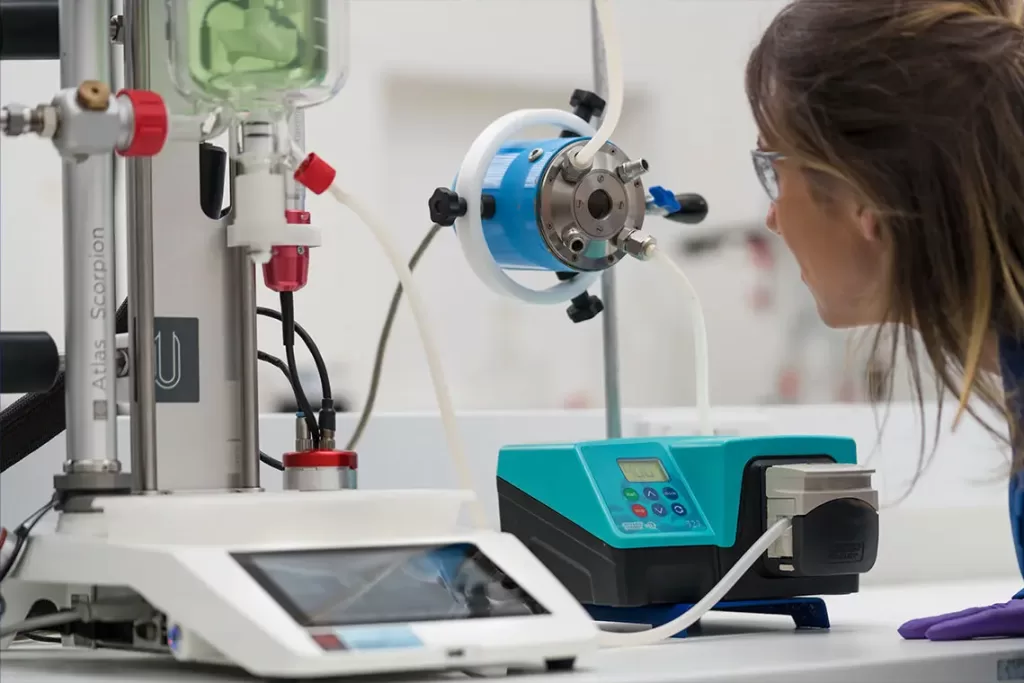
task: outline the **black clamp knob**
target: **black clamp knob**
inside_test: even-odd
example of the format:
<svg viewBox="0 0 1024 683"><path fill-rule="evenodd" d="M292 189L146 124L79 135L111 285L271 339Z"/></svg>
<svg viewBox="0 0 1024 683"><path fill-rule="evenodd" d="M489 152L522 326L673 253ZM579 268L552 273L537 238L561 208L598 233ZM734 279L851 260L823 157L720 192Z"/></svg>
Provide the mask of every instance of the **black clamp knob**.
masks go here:
<svg viewBox="0 0 1024 683"><path fill-rule="evenodd" d="M432 194L428 202L430 218L433 223L447 227L454 225L456 219L465 215L467 211L467 202L453 191L447 188L439 187Z"/></svg>
<svg viewBox="0 0 1024 683"><path fill-rule="evenodd" d="M565 311L572 322L577 323L585 322L594 318L604 310L604 305L600 298L585 291L572 299L569 306ZM574 279L578 274L570 272L558 272L556 274L560 282Z"/></svg>
<svg viewBox="0 0 1024 683"><path fill-rule="evenodd" d="M603 115L606 104L605 100L595 93L584 89L576 89L572 94L570 101L570 106L573 107L573 113L580 118L588 122L594 117L599 117Z"/></svg>
<svg viewBox="0 0 1024 683"><path fill-rule="evenodd" d="M453 226L457 218L465 216L468 209L466 201L455 192L447 188L439 187L434 192L428 201L428 205L431 221L436 224L447 227ZM481 218L486 220L494 217L496 210L496 201L493 196L486 194L481 194Z"/></svg>
<svg viewBox="0 0 1024 683"><path fill-rule="evenodd" d="M570 105L573 109L573 114L585 121L590 122L593 117L599 117L603 114L606 104L605 100L595 93L587 90L577 89L572 94L570 101ZM566 130L561 133L560 137L565 138L574 137L578 137L578 133Z"/></svg>
<svg viewBox="0 0 1024 683"><path fill-rule="evenodd" d="M567 314L571 321L577 323L585 322L594 318L604 310L604 305L600 298L585 292L572 300L567 310Z"/></svg>

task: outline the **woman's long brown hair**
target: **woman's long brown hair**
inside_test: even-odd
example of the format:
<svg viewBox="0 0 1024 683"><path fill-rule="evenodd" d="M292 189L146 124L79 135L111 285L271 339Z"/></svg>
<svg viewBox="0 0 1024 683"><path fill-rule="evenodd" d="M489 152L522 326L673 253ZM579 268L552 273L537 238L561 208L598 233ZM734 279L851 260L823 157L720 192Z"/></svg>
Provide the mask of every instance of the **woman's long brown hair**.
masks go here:
<svg viewBox="0 0 1024 683"><path fill-rule="evenodd" d="M748 61L746 89L760 133L773 148L798 160L819 185L839 182L852 189L877 216L893 257L888 298L893 334L890 351L894 362L902 346L910 362L913 391L922 410L922 355L934 369L939 398L949 389L959 400L957 420L965 413L978 417L969 400L973 394L1001 414L1009 414L998 378L983 371L987 341L996 333L1024 339L1024 4L1020 0L795 0L774 20ZM1014 418L1010 420L1013 442L1023 442ZM1016 448L1015 467L1024 467L1024 449ZM994 433L1006 438L1005 430L986 425ZM874 342L876 352L882 340L881 329Z"/></svg>

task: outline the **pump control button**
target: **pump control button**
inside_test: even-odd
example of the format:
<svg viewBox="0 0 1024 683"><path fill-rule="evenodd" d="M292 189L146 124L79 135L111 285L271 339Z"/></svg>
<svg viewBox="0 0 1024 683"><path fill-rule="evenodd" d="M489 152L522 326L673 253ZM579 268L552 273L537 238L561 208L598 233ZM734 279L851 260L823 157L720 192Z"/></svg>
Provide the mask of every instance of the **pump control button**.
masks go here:
<svg viewBox="0 0 1024 683"><path fill-rule="evenodd" d="M687 514L687 510L681 503L675 503L671 506L674 513L680 516L684 516Z"/></svg>
<svg viewBox="0 0 1024 683"><path fill-rule="evenodd" d="M645 497L650 500L658 500L659 496L656 490L650 487L646 487L643 492Z"/></svg>
<svg viewBox="0 0 1024 683"><path fill-rule="evenodd" d="M678 500L679 496L678 492L674 488L670 487L664 487L662 490L663 495L669 500Z"/></svg>
<svg viewBox="0 0 1024 683"><path fill-rule="evenodd" d="M636 516L642 518L647 517L648 513L646 509L643 505L637 504L632 505L632 510Z"/></svg>
<svg viewBox="0 0 1024 683"><path fill-rule="evenodd" d="M667 515L667 510L663 505L659 503L652 504L652 510L655 515L662 517Z"/></svg>
<svg viewBox="0 0 1024 683"><path fill-rule="evenodd" d="M635 489L631 488L625 488L623 491L623 495L627 501L635 501L639 499L639 495Z"/></svg>

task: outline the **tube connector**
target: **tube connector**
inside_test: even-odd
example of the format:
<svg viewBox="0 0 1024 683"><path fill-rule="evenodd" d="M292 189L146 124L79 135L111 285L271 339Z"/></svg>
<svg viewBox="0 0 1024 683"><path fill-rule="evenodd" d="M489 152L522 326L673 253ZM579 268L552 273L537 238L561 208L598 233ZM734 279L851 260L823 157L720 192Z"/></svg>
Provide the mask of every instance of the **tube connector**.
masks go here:
<svg viewBox="0 0 1024 683"><path fill-rule="evenodd" d="M649 168L648 162L644 159L635 159L637 160L626 161L615 169L617 177L624 183L630 183L648 172Z"/></svg>
<svg viewBox="0 0 1024 683"><path fill-rule="evenodd" d="M574 254L580 254L586 249L589 239L583 231L576 227L571 227L563 232L561 238L567 249Z"/></svg>
<svg viewBox="0 0 1024 683"><path fill-rule="evenodd" d="M561 172L564 179L571 184L575 184L581 180L584 176L592 170L593 166L592 160L582 165L576 160L581 149L574 149L567 152L565 161L562 165Z"/></svg>
<svg viewBox="0 0 1024 683"><path fill-rule="evenodd" d="M310 434L308 426L302 414L300 413L296 415L295 440L295 448L296 452L304 452L312 450L314 445Z"/></svg>
<svg viewBox="0 0 1024 683"><path fill-rule="evenodd" d="M42 105L32 108L18 104L11 104L0 109L0 133L9 136L18 136L32 133L43 135L48 132L51 138L56 129L57 114L53 108L46 105ZM52 126L45 125L48 120L54 121Z"/></svg>
<svg viewBox="0 0 1024 683"><path fill-rule="evenodd" d="M639 260L644 261L649 260L653 255L657 247L657 241L653 236L646 234L639 230L631 228L625 228L616 238L617 243L621 245L624 251L631 256Z"/></svg>

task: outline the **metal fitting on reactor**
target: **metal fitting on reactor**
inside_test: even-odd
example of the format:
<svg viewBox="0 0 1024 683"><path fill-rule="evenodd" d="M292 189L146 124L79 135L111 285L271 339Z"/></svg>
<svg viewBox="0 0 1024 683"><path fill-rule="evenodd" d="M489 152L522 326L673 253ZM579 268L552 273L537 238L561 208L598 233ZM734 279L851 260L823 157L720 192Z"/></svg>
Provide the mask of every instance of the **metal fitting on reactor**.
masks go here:
<svg viewBox="0 0 1024 683"><path fill-rule="evenodd" d="M585 168L578 168L572 160L596 131L587 119L602 112L605 102L593 93L579 90L573 94L574 113L557 110L523 110L510 113L491 124L473 143L458 173L454 189L438 188L428 202L433 222L454 227L471 268L493 291L531 303L553 304L573 300L570 315L576 322L591 318L601 311L604 305L586 292L603 271L629 255L644 259L653 240L636 235L642 228L650 198L640 178L650 169L646 160L630 158L621 148L608 141ZM547 271L557 274L560 282L545 290L529 289L512 279L505 271ZM517 142L508 140L519 131L537 125L554 125L566 131L558 138Z"/></svg>
<svg viewBox="0 0 1024 683"><path fill-rule="evenodd" d="M85 81L77 87L65 89L57 93L50 103L31 108L15 104L0 109L0 132L8 136L17 136L32 133L50 139L62 157L71 158L114 152L127 157L153 156L161 151L168 137L170 124L168 112L163 99L158 93L144 90L123 90L114 95L107 84L96 81Z"/></svg>

